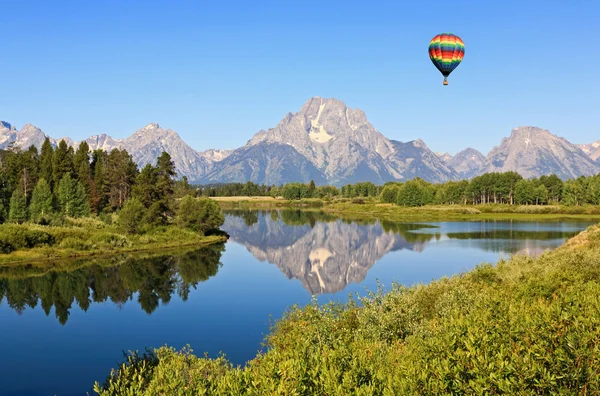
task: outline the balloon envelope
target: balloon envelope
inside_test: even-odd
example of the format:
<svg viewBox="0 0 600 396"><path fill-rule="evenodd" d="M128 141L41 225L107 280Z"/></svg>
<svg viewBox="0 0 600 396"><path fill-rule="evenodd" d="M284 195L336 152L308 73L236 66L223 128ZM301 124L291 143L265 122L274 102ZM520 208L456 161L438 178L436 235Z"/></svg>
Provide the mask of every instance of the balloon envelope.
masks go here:
<svg viewBox="0 0 600 396"><path fill-rule="evenodd" d="M461 62L464 57L465 49L464 43L460 37L451 33L442 33L437 35L430 41L429 48L429 55L432 62L446 79L450 74Z"/></svg>

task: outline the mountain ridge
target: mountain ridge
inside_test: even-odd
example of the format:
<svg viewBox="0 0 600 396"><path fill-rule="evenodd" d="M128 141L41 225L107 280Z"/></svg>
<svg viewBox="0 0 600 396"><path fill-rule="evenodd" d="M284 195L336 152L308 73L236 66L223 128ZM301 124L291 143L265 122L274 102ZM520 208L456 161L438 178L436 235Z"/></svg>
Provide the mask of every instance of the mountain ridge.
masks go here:
<svg viewBox="0 0 600 396"><path fill-rule="evenodd" d="M528 178L553 173L564 179L600 173L600 141L583 145L572 144L564 138L552 134L547 130L532 126L517 127L485 156L473 148L463 149L454 156L447 153L435 153L420 139L403 142L387 138L370 123L363 110L348 108L341 99L316 97L306 101L297 113L287 112L275 127L258 131L240 148L228 150L209 149L202 151L193 150L174 130L162 128L157 122L147 124L126 138L116 139L106 134L93 135L85 140L92 149L126 149L140 168L148 163L154 164L159 153L165 150L171 154L179 176L186 176L190 181L198 183L241 182L252 181L256 183L279 184L295 181L339 185L364 181L380 184L390 181L402 181L417 177L433 182L468 179L483 173L512 170ZM32 145L39 148L47 136L54 147L62 140L75 147L81 144L67 137L54 139L32 124L27 124L20 130L5 121L0 121L0 150L13 145L24 149Z"/></svg>

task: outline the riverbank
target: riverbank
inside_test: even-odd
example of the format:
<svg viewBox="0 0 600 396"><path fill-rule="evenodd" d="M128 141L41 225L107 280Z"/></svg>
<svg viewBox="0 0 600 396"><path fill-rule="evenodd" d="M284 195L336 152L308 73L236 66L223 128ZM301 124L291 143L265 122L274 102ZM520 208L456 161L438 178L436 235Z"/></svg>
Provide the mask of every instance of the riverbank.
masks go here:
<svg viewBox="0 0 600 396"><path fill-rule="evenodd" d="M405 207L384 203L371 199L339 199L330 201L317 199L287 200L269 197L213 197L223 209L260 209L264 210L289 208L306 210L315 209L352 219L376 218L380 220L400 221L413 220L502 220L506 219L525 220L587 219L600 219L600 206L528 205L501 205L497 204L477 205L428 205L420 207Z"/></svg>
<svg viewBox="0 0 600 396"><path fill-rule="evenodd" d="M94 390L103 396L122 394L132 390L141 395L167 393L176 387L194 394L398 394L481 394L488 393L523 394L575 393L595 394L600 391L600 289L600 226L593 226L570 240L560 248L535 258L519 255L500 261L495 265L483 264L466 273L411 287L396 285L388 292L378 291L365 298L355 298L344 304L293 306L272 328L266 339L267 349L243 367L234 367L223 356L212 359L195 357L187 348L179 352L165 346L145 355L132 355L112 376L103 388L97 383Z"/></svg>
<svg viewBox="0 0 600 396"><path fill-rule="evenodd" d="M128 253L160 250L183 247L202 247L226 241L226 236L222 235L204 236L191 230L178 227L174 225L148 228L144 233L132 234L123 233L121 229L114 225L108 225L96 219L87 218L85 219L71 219L66 226L44 226L32 224L6 224L0 225L0 266L22 263L33 263L61 259L109 255L117 253Z"/></svg>

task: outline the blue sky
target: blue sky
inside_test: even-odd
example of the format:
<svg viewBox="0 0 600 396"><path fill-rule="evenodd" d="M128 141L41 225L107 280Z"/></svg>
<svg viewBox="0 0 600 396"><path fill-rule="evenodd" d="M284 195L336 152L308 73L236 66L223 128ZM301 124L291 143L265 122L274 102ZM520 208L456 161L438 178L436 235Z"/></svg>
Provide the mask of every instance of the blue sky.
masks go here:
<svg viewBox="0 0 600 396"><path fill-rule="evenodd" d="M600 1L506 0L499 2L475 1L315 1L311 0L195 1L14 1L0 0L2 23L0 30L0 118L20 127L31 122L53 137L68 136L79 139L104 132L121 139L152 121L177 131L194 149L235 148L245 143L256 131L275 126L288 111L295 112L312 96L334 97L365 111L370 122L388 138L405 141L421 138L434 150L455 152L470 145L485 153L519 125L538 125L577 144L599 140L600 88L598 38L600 34ZM465 59L449 78L450 85L444 88L441 75L428 59L427 48L430 38L443 31L456 32L466 43Z"/></svg>

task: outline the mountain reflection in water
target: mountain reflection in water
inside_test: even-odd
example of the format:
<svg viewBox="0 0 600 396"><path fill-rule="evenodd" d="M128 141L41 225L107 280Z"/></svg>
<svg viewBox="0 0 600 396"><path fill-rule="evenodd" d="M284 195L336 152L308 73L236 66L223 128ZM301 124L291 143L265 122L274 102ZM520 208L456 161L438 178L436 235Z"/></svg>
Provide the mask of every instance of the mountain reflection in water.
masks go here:
<svg viewBox="0 0 600 396"><path fill-rule="evenodd" d="M315 295L340 292L351 282L359 283L364 280L370 268L385 255L393 251L406 250L421 252L432 244L447 244L509 254L522 253L537 255L558 245L557 241L561 241L578 233L581 228L580 223L573 228L557 223L532 223L523 225L520 221L516 227L509 221L491 221L471 222L465 231L465 223L457 222L425 223L403 223L373 220L367 221L347 221L322 212L293 210L271 211L231 210L226 212L226 220L223 229L231 236L231 240L244 246L259 260L275 264L288 279L298 279L309 293Z"/></svg>

